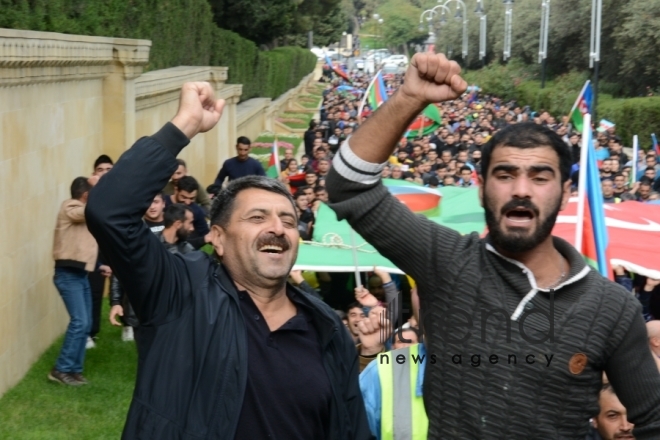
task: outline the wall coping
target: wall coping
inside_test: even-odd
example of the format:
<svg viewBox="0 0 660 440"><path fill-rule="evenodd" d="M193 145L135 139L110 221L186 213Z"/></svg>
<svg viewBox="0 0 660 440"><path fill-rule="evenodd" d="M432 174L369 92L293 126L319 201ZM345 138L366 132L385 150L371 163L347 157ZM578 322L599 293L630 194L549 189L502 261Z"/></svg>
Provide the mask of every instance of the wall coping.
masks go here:
<svg viewBox="0 0 660 440"><path fill-rule="evenodd" d="M179 66L171 68L154 71L143 74L135 79L136 109L140 110L178 99L180 90L183 83L194 81L207 81L213 84L216 90L223 88L227 78L228 67L202 66ZM239 97L242 90L242 86L239 92Z"/></svg>
<svg viewBox="0 0 660 440"><path fill-rule="evenodd" d="M15 85L31 83L94 79L104 77L112 72L113 64L119 64L124 70L124 75L129 79L141 73L143 67L148 63L151 40L142 40L65 34L0 28L0 86Z"/></svg>

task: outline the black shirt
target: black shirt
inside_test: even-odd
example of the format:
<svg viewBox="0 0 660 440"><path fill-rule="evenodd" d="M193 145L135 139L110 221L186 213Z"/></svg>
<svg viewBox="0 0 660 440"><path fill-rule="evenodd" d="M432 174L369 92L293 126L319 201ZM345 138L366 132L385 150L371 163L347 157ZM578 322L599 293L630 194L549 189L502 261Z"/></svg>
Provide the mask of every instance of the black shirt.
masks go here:
<svg viewBox="0 0 660 440"><path fill-rule="evenodd" d="M331 400L333 396L331 385L322 361L322 352L317 331L312 321L312 315L298 299L295 291L287 288L287 294L297 307L297 314L275 331L271 332L265 320L247 292L239 292L241 310L246 322L248 346L248 376L245 394L235 440L260 440L264 439L283 440L309 439L320 440L328 437Z"/></svg>

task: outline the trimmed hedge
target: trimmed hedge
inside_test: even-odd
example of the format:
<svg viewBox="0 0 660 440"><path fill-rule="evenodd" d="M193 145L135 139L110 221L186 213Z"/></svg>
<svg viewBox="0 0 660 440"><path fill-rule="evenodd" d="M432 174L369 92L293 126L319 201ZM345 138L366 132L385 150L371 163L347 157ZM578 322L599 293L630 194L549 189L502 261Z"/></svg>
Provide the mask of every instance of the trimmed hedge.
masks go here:
<svg viewBox="0 0 660 440"><path fill-rule="evenodd" d="M467 72L464 77L468 83L478 85L484 92L506 100L516 100L519 105L528 105L536 111L544 109L557 118L568 114L585 82L588 78L588 74L570 73L546 82L546 87L541 90L540 81L530 79L534 76L522 66L514 64L509 66L492 65L480 70ZM632 146L632 137L639 134L640 146L647 149L651 143L650 135L654 132L660 134L660 97L649 97L617 99L608 94L599 93L597 118L608 119L617 125L617 134L621 136L625 145Z"/></svg>
<svg viewBox="0 0 660 440"><path fill-rule="evenodd" d="M269 51L259 51L254 43L232 32L218 28L213 21L213 15L208 0L171 0L165 1L139 0L0 0L0 27L72 34L144 39L152 40L152 44L147 71L183 65L192 66L219 65L229 67L228 83L243 84L243 100L258 96L275 98L287 90L297 85L303 77L313 71L317 58L308 50L295 47L284 47Z"/></svg>

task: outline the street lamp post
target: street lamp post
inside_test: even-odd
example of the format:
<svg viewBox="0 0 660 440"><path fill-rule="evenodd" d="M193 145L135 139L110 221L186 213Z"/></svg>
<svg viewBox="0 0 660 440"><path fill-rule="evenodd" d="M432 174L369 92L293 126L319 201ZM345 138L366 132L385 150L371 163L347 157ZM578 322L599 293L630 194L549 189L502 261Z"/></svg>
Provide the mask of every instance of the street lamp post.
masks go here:
<svg viewBox="0 0 660 440"><path fill-rule="evenodd" d="M423 32L425 28L423 23L425 15L428 23L429 38L425 41L426 47L426 51L429 51L431 46L435 46L436 38L432 21L434 16L438 14L437 10L442 8L442 13L438 22L438 24L441 28L446 22L445 14L447 13L451 14L451 10L447 6L443 5L437 5L436 7L423 11L420 17L419 30Z"/></svg>
<svg viewBox="0 0 660 440"><path fill-rule="evenodd" d="M541 63L541 68L542 72L541 79L541 88L545 88L546 74L546 65L548 41L550 10L550 0L543 0L542 6L541 25L541 30L539 46L539 63Z"/></svg>
<svg viewBox="0 0 660 440"><path fill-rule="evenodd" d="M511 45L512 23L512 11L514 0L503 0L505 7L505 34L503 56L504 61L507 61L511 56Z"/></svg>
<svg viewBox="0 0 660 440"><path fill-rule="evenodd" d="M482 0L478 0L476 9L475 13L480 19L479 47L479 58L481 62L483 68L486 64L486 57L487 35L487 15L486 15L482 4Z"/></svg>
<svg viewBox="0 0 660 440"><path fill-rule="evenodd" d="M601 41L601 30L602 8L602 0L592 0L591 40L590 49L590 68L594 69L593 87L592 120L597 121L597 102L598 94L599 72L600 51Z"/></svg>
<svg viewBox="0 0 660 440"><path fill-rule="evenodd" d="M447 6L450 2L455 1L457 2L457 11L455 17L458 21L462 21L463 25L462 40L462 56L467 66L468 46L468 28L467 9L465 3L461 0L446 0L443 6ZM463 7L463 14L461 14L460 8Z"/></svg>

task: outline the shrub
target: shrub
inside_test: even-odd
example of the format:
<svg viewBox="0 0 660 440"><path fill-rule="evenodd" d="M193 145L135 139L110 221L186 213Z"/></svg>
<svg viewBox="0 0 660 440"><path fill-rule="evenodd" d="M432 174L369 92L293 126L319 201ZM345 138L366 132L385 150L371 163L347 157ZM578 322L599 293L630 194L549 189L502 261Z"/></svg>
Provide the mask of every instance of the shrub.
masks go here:
<svg viewBox="0 0 660 440"><path fill-rule="evenodd" d="M259 96L275 98L287 90L297 85L303 77L315 68L316 58L309 50L296 47L284 47L262 53L252 41L242 38L237 34L217 27L213 21L213 16L208 0L171 0L165 1L143 0L90 0L82 1L60 0L0 0L0 27L86 35L144 39L152 41L147 71L183 65L188 66L229 66L228 83L243 84L243 100Z"/></svg>

